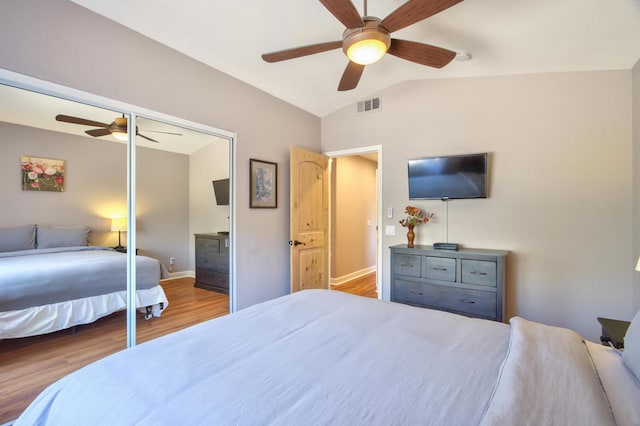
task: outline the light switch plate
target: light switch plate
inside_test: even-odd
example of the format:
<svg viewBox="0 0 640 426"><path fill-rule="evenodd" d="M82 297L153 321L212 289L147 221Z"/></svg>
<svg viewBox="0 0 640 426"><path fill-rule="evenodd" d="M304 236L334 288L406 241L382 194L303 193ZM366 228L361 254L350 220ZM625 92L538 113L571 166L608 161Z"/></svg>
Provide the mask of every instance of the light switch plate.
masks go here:
<svg viewBox="0 0 640 426"><path fill-rule="evenodd" d="M385 235L390 236L394 236L395 234L395 229L396 229L395 225L387 225L385 228Z"/></svg>
<svg viewBox="0 0 640 426"><path fill-rule="evenodd" d="M387 213L388 218L393 218L393 207L389 207Z"/></svg>

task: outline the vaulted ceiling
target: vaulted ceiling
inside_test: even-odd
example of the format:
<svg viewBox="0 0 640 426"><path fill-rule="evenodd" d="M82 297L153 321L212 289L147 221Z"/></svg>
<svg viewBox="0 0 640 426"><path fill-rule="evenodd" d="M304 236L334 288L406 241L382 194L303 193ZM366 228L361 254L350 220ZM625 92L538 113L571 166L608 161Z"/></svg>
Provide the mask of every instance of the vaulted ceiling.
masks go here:
<svg viewBox="0 0 640 426"><path fill-rule="evenodd" d="M376 94L387 87L408 80L551 72L630 69L640 58L640 0L467 0L392 35L397 38L413 40L471 54L472 60L453 62L441 69L430 68L387 55L377 63L367 66L356 90L337 92L338 83L348 61L341 49L271 64L260 59L263 53L320 42L341 40L344 27L318 0L238 0L156 0L71 0L76 3L316 115L321 117L344 106ZM402 4L404 0L368 0L368 14L383 18ZM355 0L354 5L363 15L363 2Z"/></svg>

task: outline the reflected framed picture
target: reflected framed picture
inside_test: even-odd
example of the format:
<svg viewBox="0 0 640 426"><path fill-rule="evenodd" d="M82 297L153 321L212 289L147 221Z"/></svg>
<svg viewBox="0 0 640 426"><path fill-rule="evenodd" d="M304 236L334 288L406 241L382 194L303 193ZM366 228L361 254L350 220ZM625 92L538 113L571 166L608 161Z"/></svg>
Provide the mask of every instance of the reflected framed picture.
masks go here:
<svg viewBox="0 0 640 426"><path fill-rule="evenodd" d="M21 156L21 183L23 191L38 191L61 192L65 192L65 161L31 156Z"/></svg>
<svg viewBox="0 0 640 426"><path fill-rule="evenodd" d="M277 208L277 163L270 162L254 159L250 159L250 208Z"/></svg>

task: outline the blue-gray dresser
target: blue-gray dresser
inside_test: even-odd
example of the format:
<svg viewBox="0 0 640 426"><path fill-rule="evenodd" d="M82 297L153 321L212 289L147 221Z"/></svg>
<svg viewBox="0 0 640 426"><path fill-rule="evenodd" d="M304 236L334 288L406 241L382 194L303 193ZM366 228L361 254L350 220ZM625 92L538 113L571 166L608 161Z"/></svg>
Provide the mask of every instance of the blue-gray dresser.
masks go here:
<svg viewBox="0 0 640 426"><path fill-rule="evenodd" d="M444 250L425 245L416 245L413 249L403 245L391 246L391 301L422 307L437 309L462 314L468 316L488 319L502 322L505 318L505 284L507 251L483 249L474 249Z"/></svg>

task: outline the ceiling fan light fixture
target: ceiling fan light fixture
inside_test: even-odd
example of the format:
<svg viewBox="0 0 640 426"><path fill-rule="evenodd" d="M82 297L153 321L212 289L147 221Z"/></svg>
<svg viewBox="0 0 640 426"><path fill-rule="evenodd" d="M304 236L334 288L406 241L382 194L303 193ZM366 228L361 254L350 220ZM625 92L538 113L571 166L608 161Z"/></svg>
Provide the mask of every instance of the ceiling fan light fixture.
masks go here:
<svg viewBox="0 0 640 426"><path fill-rule="evenodd" d="M391 38L388 32L380 28L361 28L349 33L344 37L343 46L343 50L351 62L363 65L368 65L374 63L383 57L390 46Z"/></svg>
<svg viewBox="0 0 640 426"><path fill-rule="evenodd" d="M111 132L112 136L118 140L123 141L127 141L128 139L128 135L126 131L123 132L123 131L116 130Z"/></svg>
<svg viewBox="0 0 640 426"><path fill-rule="evenodd" d="M123 116L122 118L116 118L114 122L110 125L109 129L113 137L120 141L128 141L128 122L127 118Z"/></svg>

